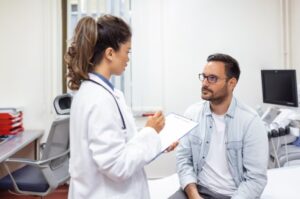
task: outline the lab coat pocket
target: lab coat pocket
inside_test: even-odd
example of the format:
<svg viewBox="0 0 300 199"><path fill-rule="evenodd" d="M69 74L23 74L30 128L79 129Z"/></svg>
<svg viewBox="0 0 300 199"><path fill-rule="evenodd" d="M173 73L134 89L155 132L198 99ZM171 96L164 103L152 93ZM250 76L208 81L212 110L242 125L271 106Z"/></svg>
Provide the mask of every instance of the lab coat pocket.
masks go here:
<svg viewBox="0 0 300 199"><path fill-rule="evenodd" d="M242 145L242 141L230 141L232 142L227 142L228 162L230 166L231 165L236 173L237 172L239 172L234 175L236 175L241 179L243 172L243 167L242 160L243 156Z"/></svg>
<svg viewBox="0 0 300 199"><path fill-rule="evenodd" d="M199 160L201 149L202 144L202 140L199 137L195 136L190 136L191 149L192 153L193 163L195 169L199 168L198 167Z"/></svg>

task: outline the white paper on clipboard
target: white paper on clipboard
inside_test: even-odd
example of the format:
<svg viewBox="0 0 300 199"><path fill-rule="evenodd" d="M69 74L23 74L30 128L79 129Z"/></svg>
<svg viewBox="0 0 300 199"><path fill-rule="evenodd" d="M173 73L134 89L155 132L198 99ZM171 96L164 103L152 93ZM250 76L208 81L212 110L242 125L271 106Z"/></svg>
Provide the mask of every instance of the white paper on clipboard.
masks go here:
<svg viewBox="0 0 300 199"><path fill-rule="evenodd" d="M171 113L166 116L165 121L165 125L164 127L159 134L160 139L161 137L162 147L162 152L166 150L173 142L177 141L189 132L198 125L198 123L191 120L182 116L172 113Z"/></svg>

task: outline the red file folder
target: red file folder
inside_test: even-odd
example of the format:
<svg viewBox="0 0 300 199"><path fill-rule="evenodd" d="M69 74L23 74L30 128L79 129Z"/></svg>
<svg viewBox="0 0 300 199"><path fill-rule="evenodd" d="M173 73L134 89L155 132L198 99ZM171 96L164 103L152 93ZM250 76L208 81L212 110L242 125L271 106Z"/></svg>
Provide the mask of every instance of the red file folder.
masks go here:
<svg viewBox="0 0 300 199"><path fill-rule="evenodd" d="M8 131L12 129L14 129L18 127L22 126L22 122L17 122L19 123L15 123L8 125L0 125L0 131Z"/></svg>
<svg viewBox="0 0 300 199"><path fill-rule="evenodd" d="M13 119L17 118L22 117L22 111L19 110L15 108L0 108L0 120L7 119Z"/></svg>
<svg viewBox="0 0 300 199"><path fill-rule="evenodd" d="M13 108L0 108L0 135L13 135L20 132L24 130L23 128L22 119L22 113L19 109Z"/></svg>
<svg viewBox="0 0 300 199"><path fill-rule="evenodd" d="M18 118L8 119L0 119L0 126L9 125L11 125L17 123L22 122L22 117L16 117Z"/></svg>
<svg viewBox="0 0 300 199"><path fill-rule="evenodd" d="M14 135L18 133L23 131L24 130L23 126L19 126L8 130L1 130L0 128L0 135Z"/></svg>

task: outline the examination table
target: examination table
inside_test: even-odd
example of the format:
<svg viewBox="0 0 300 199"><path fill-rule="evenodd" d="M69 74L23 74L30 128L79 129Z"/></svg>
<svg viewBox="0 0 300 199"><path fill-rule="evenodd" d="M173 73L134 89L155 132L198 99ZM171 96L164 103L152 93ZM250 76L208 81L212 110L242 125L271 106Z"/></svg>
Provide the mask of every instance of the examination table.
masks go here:
<svg viewBox="0 0 300 199"><path fill-rule="evenodd" d="M300 188L300 166L291 166L287 167L272 169L268 169L268 182L262 195L261 199L299 199L300 197L299 186ZM177 174L173 174L173 175L159 179L148 180L151 198L156 199L167 199L171 195L178 190L179 186L178 178Z"/></svg>

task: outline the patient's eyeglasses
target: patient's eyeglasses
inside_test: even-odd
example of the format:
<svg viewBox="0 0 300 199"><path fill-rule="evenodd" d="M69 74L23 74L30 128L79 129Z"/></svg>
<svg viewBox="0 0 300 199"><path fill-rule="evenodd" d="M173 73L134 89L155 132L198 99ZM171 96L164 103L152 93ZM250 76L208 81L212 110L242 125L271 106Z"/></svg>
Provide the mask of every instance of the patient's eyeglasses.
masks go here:
<svg viewBox="0 0 300 199"><path fill-rule="evenodd" d="M215 75L206 75L202 73L198 74L198 77L200 81L205 81L203 80L207 79L208 83L215 83L220 79L228 79L226 78L221 78Z"/></svg>

